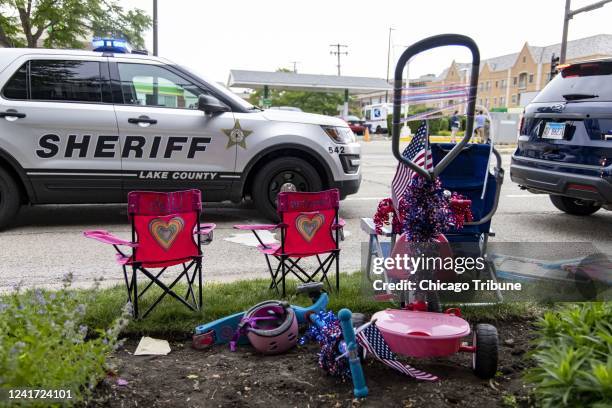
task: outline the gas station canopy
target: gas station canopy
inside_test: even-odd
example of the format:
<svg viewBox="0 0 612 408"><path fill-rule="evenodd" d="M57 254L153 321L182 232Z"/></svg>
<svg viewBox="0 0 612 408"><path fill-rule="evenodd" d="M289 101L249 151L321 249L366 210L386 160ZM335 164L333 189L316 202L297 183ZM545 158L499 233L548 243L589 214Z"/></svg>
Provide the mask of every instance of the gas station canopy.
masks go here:
<svg viewBox="0 0 612 408"><path fill-rule="evenodd" d="M281 90L295 90L319 92L343 92L347 91L352 94L392 90L392 88L385 79L379 78L346 76L326 75L304 74L289 72L273 72L242 70L231 70L228 82L229 87L257 89L262 89L267 88Z"/></svg>

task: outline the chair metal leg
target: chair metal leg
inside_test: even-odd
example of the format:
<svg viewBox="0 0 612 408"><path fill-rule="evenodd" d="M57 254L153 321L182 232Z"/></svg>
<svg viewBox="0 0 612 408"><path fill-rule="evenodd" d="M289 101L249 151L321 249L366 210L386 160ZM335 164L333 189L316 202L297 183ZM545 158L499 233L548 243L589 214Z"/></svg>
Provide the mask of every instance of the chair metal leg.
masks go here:
<svg viewBox="0 0 612 408"><path fill-rule="evenodd" d="M147 291L154 283L153 281L150 281L144 289L140 292L139 296L142 297ZM159 271L156 276L156 278L158 278L164 273L167 268L168 267L165 267Z"/></svg>
<svg viewBox="0 0 612 408"><path fill-rule="evenodd" d="M371 234L369 237L368 247L368 251L365 271L366 277L370 282L374 282L371 276L372 260L374 253L374 247L375 243L374 242L374 238L377 236Z"/></svg>
<svg viewBox="0 0 612 408"><path fill-rule="evenodd" d="M137 274L138 270L137 269L133 264L132 269L132 275L133 297L133 311L134 319L138 319L139 317L138 302L138 297L137 278Z"/></svg>
<svg viewBox="0 0 612 408"><path fill-rule="evenodd" d="M146 269L142 272L150 279L155 280L156 284L165 292L147 309L148 310L144 313L143 318L147 316L163 299L168 294L183 304L191 310L193 311L197 310L193 306L186 302L183 298L179 296L172 290L175 285L181 280L183 276L186 272L184 271L168 286L161 281L156 278L149 272Z"/></svg>
<svg viewBox="0 0 612 408"><path fill-rule="evenodd" d="M339 294L340 281L339 278L339 258L340 254L339 250L338 250L335 255L336 271L336 293Z"/></svg>
<svg viewBox="0 0 612 408"><path fill-rule="evenodd" d="M285 261L286 257L285 256L281 256L281 268L282 292L282 298L285 298L286 290L285 273Z"/></svg>
<svg viewBox="0 0 612 408"><path fill-rule="evenodd" d="M198 309L202 310L203 305L203 301L202 296L203 296L202 291L202 286L203 282L202 275L202 262L201 259L198 265L198 295L199 305Z"/></svg>
<svg viewBox="0 0 612 408"><path fill-rule="evenodd" d="M272 281L270 285L269 289L271 289L275 286L276 278L276 277L278 273L278 266L276 272L273 272L273 269L270 262L269 257L266 253L265 256L266 261Z"/></svg>
<svg viewBox="0 0 612 408"><path fill-rule="evenodd" d="M128 296L128 300L126 300L130 303L132 303L132 300L131 285L128 280L126 266L122 264L122 268L126 285L127 292Z"/></svg>
<svg viewBox="0 0 612 408"><path fill-rule="evenodd" d="M197 276L197 266L195 266L193 272L190 277L190 275L188 271L185 275L188 287L184 297L185 300L189 302L191 296L191 300L196 307L197 309L197 302L195 296L194 290L193 289L193 285Z"/></svg>

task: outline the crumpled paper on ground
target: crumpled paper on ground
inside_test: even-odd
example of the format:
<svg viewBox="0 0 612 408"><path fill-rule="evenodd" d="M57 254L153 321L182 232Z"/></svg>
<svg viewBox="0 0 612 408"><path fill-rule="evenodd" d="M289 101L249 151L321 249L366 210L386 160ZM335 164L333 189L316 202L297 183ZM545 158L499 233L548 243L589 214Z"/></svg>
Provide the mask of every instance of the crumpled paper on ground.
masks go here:
<svg viewBox="0 0 612 408"><path fill-rule="evenodd" d="M167 355L171 350L168 341L145 336L141 338L141 339L133 355Z"/></svg>

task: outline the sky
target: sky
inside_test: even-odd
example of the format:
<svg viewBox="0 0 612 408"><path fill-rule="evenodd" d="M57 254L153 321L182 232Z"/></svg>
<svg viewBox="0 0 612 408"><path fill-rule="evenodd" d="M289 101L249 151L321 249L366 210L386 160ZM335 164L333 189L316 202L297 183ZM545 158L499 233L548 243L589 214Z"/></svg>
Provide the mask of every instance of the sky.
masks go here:
<svg viewBox="0 0 612 408"><path fill-rule="evenodd" d="M297 71L301 73L336 75L337 58L330 54L330 44L347 44L348 55L341 56L342 75L386 77L389 28L391 27L391 77L397 59L405 47L427 36L451 32L471 36L478 45L483 59L520 51L525 41L532 45L542 46L559 43L561 39L565 0L368 0L284 0L228 0L222 1L190 0L158 0L159 24L159 55L190 68L220 82L227 82L230 69L241 69L273 71L279 68L293 69L293 61L297 61ZM465 62L470 60L469 52L461 47L446 47L417 56L409 65L410 77L439 72L455 60ZM569 40L604 33L612 33L612 2L602 8L575 16L569 27ZM152 0L120 0L126 8L140 8L152 14ZM593 3L597 0L572 0L572 10ZM152 52L152 35L150 31L146 36L147 48Z"/></svg>

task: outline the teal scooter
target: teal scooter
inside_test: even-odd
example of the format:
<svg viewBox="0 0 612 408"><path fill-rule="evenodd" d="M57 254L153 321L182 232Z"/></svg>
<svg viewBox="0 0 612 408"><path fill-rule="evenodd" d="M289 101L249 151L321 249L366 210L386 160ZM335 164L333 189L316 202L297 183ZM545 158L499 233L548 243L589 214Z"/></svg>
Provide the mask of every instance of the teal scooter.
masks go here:
<svg viewBox="0 0 612 408"><path fill-rule="evenodd" d="M194 331L193 340L193 347L197 349L202 349L210 347L215 344L219 345L228 344L233 338L245 313L246 312L239 312L196 327ZM329 302L329 298L327 293L323 292L323 283L317 282L300 284L297 289L297 293L303 293L308 295L314 303L308 307L293 305L291 307L294 311L299 324L305 324L310 323L309 316L318 312L326 309ZM237 344L250 344L246 336L241 336L238 340Z"/></svg>

